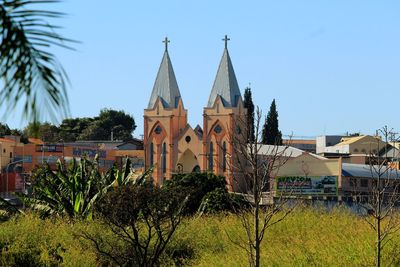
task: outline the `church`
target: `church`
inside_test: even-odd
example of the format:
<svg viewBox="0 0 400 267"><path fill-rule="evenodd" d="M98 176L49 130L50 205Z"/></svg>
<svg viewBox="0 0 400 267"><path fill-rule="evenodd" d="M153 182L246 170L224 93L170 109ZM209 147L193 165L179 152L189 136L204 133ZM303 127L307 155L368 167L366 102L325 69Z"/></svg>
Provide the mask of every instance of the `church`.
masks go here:
<svg viewBox="0 0 400 267"><path fill-rule="evenodd" d="M234 149L232 133L239 134L244 130L240 123L248 112L244 107L242 98L228 49L227 44L229 39L226 35L224 39L225 45L208 101L204 107L202 127L198 125L193 129L188 123L188 111L184 106L169 54L168 47L169 40L165 37L165 49L147 107L144 111L144 137L145 165L146 169L153 166L153 178L156 184L161 185L165 179L170 179L174 173L205 172L211 172L225 177L229 191L235 191L233 160Z"/></svg>

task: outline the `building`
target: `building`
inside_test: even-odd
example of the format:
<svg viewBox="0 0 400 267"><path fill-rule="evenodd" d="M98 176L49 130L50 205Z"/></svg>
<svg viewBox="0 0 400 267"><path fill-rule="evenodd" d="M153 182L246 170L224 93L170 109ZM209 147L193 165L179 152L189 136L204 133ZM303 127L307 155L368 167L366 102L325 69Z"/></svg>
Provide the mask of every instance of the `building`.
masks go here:
<svg viewBox="0 0 400 267"><path fill-rule="evenodd" d="M5 138L0 138L0 173L2 173L7 166L12 160L14 156L15 147L20 144L20 143L19 139L14 139L14 138L10 136L6 136Z"/></svg>
<svg viewBox="0 0 400 267"><path fill-rule="evenodd" d="M380 137L367 135L359 135L355 136L321 136L317 137L317 152L318 154L328 158L337 158L341 157L344 162L348 163L365 164L369 164L370 159L375 159L381 156L383 152L387 149L391 147L388 143L382 141Z"/></svg>
<svg viewBox="0 0 400 267"><path fill-rule="evenodd" d="M286 139L282 141L283 145L285 145L297 148L301 150L306 151L312 153L316 153L316 140L304 139Z"/></svg>
<svg viewBox="0 0 400 267"><path fill-rule="evenodd" d="M161 184L165 179L169 179L173 173L186 172L209 171L226 177L229 188L233 191L232 174L227 166L231 166L232 158L227 155L233 155L232 134L238 135L242 133L243 127L240 122L248 112L244 107L240 91L227 46L228 39L225 35L225 45L221 59L208 101L203 111L203 119L202 128L198 125L194 128L187 123L188 112L185 108L175 76L168 50L168 39L165 40L165 49L152 91L148 105L144 112L144 137L145 163L146 167L154 166L153 177L156 183Z"/></svg>
<svg viewBox="0 0 400 267"><path fill-rule="evenodd" d="M0 138L0 192L7 191L15 191L15 188L22 189L22 182L21 184L22 179L18 179L20 177L13 174L9 175L9 172L14 170L12 162L14 161L15 153L16 148L24 145L20 141L19 137L9 136L5 136L4 138ZM18 184L14 181L19 180Z"/></svg>
<svg viewBox="0 0 400 267"><path fill-rule="evenodd" d="M52 169L56 169L56 163L59 161L69 163L73 159L80 160L83 156L93 159L97 154L98 160L98 169L103 172L108 170L115 163L119 166L124 165L126 157L130 159L135 170L141 172L144 170L144 161L143 140L135 139L126 142L120 141L86 141L54 143L46 143L39 139L33 138L29 138L29 143L25 144L21 143L18 138L11 137L0 138L0 147L1 151L0 164L2 167L1 175L0 192L5 192L22 191L25 185L25 181L34 169L46 162Z"/></svg>
<svg viewBox="0 0 400 267"><path fill-rule="evenodd" d="M381 167L380 172L374 171L379 169L370 165L347 163L343 162L341 158L329 159L318 157L307 153L301 155L290 159L274 175L274 181L271 188L276 198L287 195L308 199L344 201L352 201L353 198L361 194L368 195L380 174L382 179L390 180L393 188L398 188L400 181L400 172L397 168ZM388 187L388 191L392 190Z"/></svg>
<svg viewBox="0 0 400 267"><path fill-rule="evenodd" d="M321 154L325 153L325 148L328 147L333 146L339 143L343 137L342 135L325 135L323 136L317 136L316 141L316 152L317 154Z"/></svg>

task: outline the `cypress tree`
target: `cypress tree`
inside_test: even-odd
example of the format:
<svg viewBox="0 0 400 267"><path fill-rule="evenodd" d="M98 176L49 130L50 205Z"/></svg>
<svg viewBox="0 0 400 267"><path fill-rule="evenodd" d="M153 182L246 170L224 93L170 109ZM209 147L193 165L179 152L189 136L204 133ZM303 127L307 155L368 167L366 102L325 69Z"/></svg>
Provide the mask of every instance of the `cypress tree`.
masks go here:
<svg viewBox="0 0 400 267"><path fill-rule="evenodd" d="M275 99L274 99L271 104L270 109L268 113L263 127L262 136L262 142L263 144L276 145L282 145L282 135L280 131L279 132L278 117L278 113L276 107Z"/></svg>
<svg viewBox="0 0 400 267"><path fill-rule="evenodd" d="M254 142L255 138L254 127L254 106L252 98L251 88L249 87L248 86L245 90L244 95L244 106L247 110L247 119L246 117L247 123L247 136L248 142Z"/></svg>

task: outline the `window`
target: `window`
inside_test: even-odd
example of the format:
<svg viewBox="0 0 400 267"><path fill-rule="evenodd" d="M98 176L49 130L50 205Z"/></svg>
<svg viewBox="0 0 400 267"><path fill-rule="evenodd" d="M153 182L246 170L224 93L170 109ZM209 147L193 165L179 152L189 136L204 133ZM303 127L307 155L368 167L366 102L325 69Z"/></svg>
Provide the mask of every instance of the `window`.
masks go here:
<svg viewBox="0 0 400 267"><path fill-rule="evenodd" d="M222 158L223 162L223 164L222 168L223 166L223 170L225 173L226 169L226 155L227 157L226 151L227 153L226 146L226 142L223 142L222 152L223 160Z"/></svg>
<svg viewBox="0 0 400 267"><path fill-rule="evenodd" d="M162 149L162 169L163 173L166 173L166 151L167 153L166 148L166 144L164 141Z"/></svg>
<svg viewBox="0 0 400 267"><path fill-rule="evenodd" d="M368 187L368 180L366 179L361 179L361 187Z"/></svg>
<svg viewBox="0 0 400 267"><path fill-rule="evenodd" d="M160 134L162 131L162 129L159 124L155 129L156 130L154 130L156 134Z"/></svg>
<svg viewBox="0 0 400 267"><path fill-rule="evenodd" d="M209 171L213 171L213 142L211 142L209 148Z"/></svg>
<svg viewBox="0 0 400 267"><path fill-rule="evenodd" d="M357 149L358 148L354 149L354 151L352 152L357 153L360 151Z"/></svg>
<svg viewBox="0 0 400 267"><path fill-rule="evenodd" d="M214 129L214 132L218 134L221 133L222 129L220 125L216 125Z"/></svg>
<svg viewBox="0 0 400 267"><path fill-rule="evenodd" d="M154 163L154 148L153 143L150 143L150 147L149 151L150 157L150 165L151 167Z"/></svg>

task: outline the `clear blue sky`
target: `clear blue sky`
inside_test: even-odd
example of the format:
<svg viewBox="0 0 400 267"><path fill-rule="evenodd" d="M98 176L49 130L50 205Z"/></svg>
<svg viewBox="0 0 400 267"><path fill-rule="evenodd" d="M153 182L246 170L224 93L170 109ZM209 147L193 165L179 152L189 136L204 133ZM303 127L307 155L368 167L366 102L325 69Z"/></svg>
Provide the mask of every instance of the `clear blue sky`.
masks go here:
<svg viewBox="0 0 400 267"><path fill-rule="evenodd" d="M202 111L207 102L223 49L222 37L227 33L231 39L229 49L241 91L251 83L255 104L267 111L273 98L277 100L280 128L284 134L292 133L297 136L310 136L359 131L370 134L383 125L388 125L400 131L400 123L398 119L400 91L400 1L339 0L335 1L232 1L140 1L68 0L52 7L70 14L58 23L66 28L61 33L83 43L76 45L78 51L54 50L70 77L72 86L69 91L70 109L73 117L96 116L103 107L123 110L133 115L138 126L134 134L138 137L143 131L143 110L147 104L164 49L162 39L167 35L171 40L169 51L185 106L189 111L189 121L193 127L202 122ZM13 127L25 126L16 111L6 122Z"/></svg>

